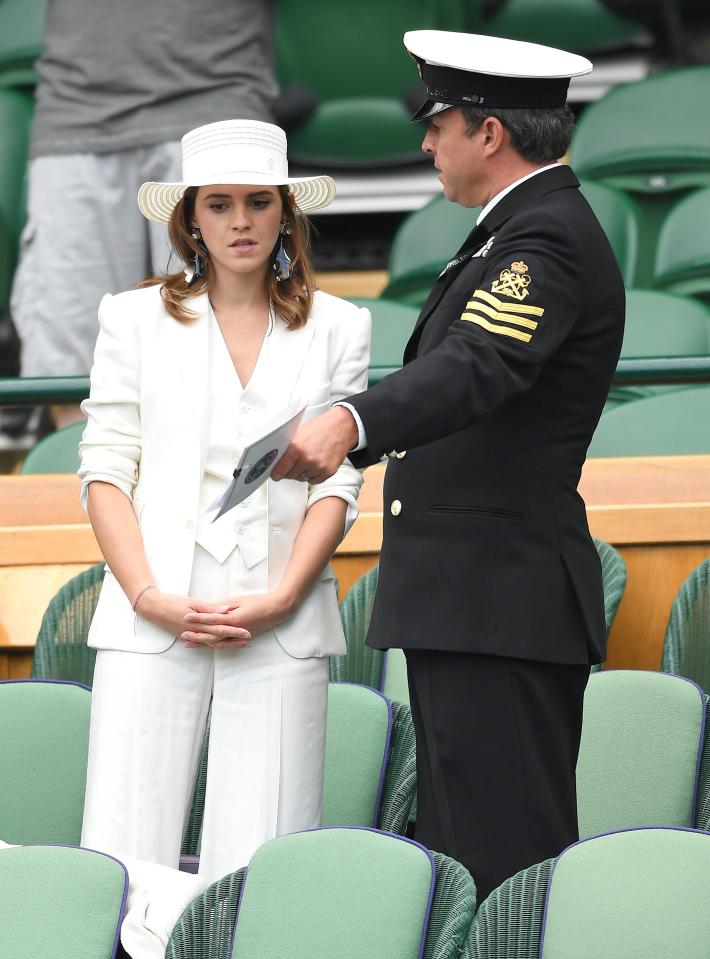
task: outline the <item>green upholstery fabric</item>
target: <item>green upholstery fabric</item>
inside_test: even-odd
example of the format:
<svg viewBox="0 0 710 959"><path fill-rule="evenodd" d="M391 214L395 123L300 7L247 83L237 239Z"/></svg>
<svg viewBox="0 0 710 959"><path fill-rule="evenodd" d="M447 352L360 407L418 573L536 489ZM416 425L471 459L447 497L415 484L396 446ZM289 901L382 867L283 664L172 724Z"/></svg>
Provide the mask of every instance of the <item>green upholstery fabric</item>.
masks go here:
<svg viewBox="0 0 710 959"><path fill-rule="evenodd" d="M329 685L322 820L323 826L344 826L348 825L375 826L380 785L388 755L391 721L388 701L378 692L363 686L336 683Z"/></svg>
<svg viewBox="0 0 710 959"><path fill-rule="evenodd" d="M261 846L251 859L244 882L232 955L234 959L282 959L283 955L293 959L330 959L334 952L342 959L418 959L421 942L426 929L428 905L435 881L433 863L422 848L410 842L381 833L356 829L329 829L282 836ZM399 909L391 909L391 894L396 889Z"/></svg>
<svg viewBox="0 0 710 959"><path fill-rule="evenodd" d="M622 556L615 548L597 537L593 537L594 544L597 550L602 567L602 574L604 598L605 620L607 632L610 630L624 592L627 578L627 568Z"/></svg>
<svg viewBox="0 0 710 959"><path fill-rule="evenodd" d="M705 698L695 685L683 679L660 673L613 669L590 676L585 696L583 726L577 770L577 797L580 838L615 829L649 825L694 826L697 770L704 743Z"/></svg>
<svg viewBox="0 0 710 959"><path fill-rule="evenodd" d="M55 959L110 959L114 956L128 882L125 868L116 860L95 851L57 846L27 846L0 851L0 954L7 959L39 959L46 956Z"/></svg>
<svg viewBox="0 0 710 959"><path fill-rule="evenodd" d="M355 305L369 309L372 316L372 332L370 366L401 367L404 350L420 312L414 306L382 298L350 298Z"/></svg>
<svg viewBox="0 0 710 959"><path fill-rule="evenodd" d="M83 683L88 686L92 685L96 652L87 646L88 631L98 599L104 576L104 563L99 563L78 574L66 583L51 600L44 615L34 649L31 676L35 678L70 680Z"/></svg>
<svg viewBox="0 0 710 959"><path fill-rule="evenodd" d="M688 677L700 685L706 693L710 693L710 558L694 569L682 584L672 604L669 622L665 634L661 668L665 672Z"/></svg>
<svg viewBox="0 0 710 959"><path fill-rule="evenodd" d="M454 255L475 225L481 207L467 208L448 201L442 196L438 196L416 211L407 216L398 229L393 241L388 264L389 281L381 296L401 301L420 307L426 298L436 278L450 258Z"/></svg>
<svg viewBox="0 0 710 959"><path fill-rule="evenodd" d="M504 882L487 897L478 910L472 923L463 955L465 959L539 959L539 949L546 894L549 878L555 859L549 859L523 870Z"/></svg>
<svg viewBox="0 0 710 959"><path fill-rule="evenodd" d="M34 85L36 78L34 62L41 53L45 13L48 0L1 0L0 5L0 86L21 86Z"/></svg>
<svg viewBox="0 0 710 959"><path fill-rule="evenodd" d="M331 682L353 682L379 689L381 685L384 653L364 645L377 586L379 569L375 566L361 577L350 589L340 605L340 613L348 649L346 656L330 656L329 674Z"/></svg>
<svg viewBox="0 0 710 959"><path fill-rule="evenodd" d="M389 282L382 295L421 307L438 275L466 238L475 225L480 209L462 207L439 196L405 219L395 235L388 264ZM627 284L632 282L637 266L639 239L639 213L636 202L612 186L580 179L580 190L589 203L608 237Z"/></svg>
<svg viewBox="0 0 710 959"><path fill-rule="evenodd" d="M646 456L706 454L710 452L710 431L705 427L710 419L710 387L702 386L694 388L675 390L626 403L602 415L588 450L588 457Z"/></svg>
<svg viewBox="0 0 710 959"><path fill-rule="evenodd" d="M692 295L710 302L710 230L708 226L710 219L710 188L704 188L691 193L673 207L662 226L659 235L654 270L654 286L676 293Z"/></svg>
<svg viewBox="0 0 710 959"><path fill-rule="evenodd" d="M704 833L663 828L634 830L595 838L568 848L558 859L553 871L549 890L541 953L542 959L629 959L636 956L645 959L666 959L670 956L699 959L710 954L710 911L707 907L707 889L710 882L710 836Z"/></svg>
<svg viewBox="0 0 710 959"><path fill-rule="evenodd" d="M237 915L239 899L246 869L241 869L212 885L189 905L176 925L166 949L166 959L229 959L232 934ZM458 959L461 947L470 926L475 906L475 887L469 873L457 862L437 853L433 853L436 869L436 885L427 934L424 959ZM396 893L390 892L390 906L395 909Z"/></svg>
<svg viewBox="0 0 710 959"><path fill-rule="evenodd" d="M79 455L78 448L85 425L83 421L52 432L42 439L27 455L21 466L20 472L24 474L75 473L79 467Z"/></svg>
<svg viewBox="0 0 710 959"><path fill-rule="evenodd" d="M20 234L25 218L25 191L24 182L33 109L32 97L21 91L1 89L2 79L0 75L0 129L2 133L0 140L0 315L8 310L12 278L17 259ZM9 5L8 0L1 0L0 5L0 37L4 36L2 29L2 11ZM0 52L3 40L0 40Z"/></svg>
<svg viewBox="0 0 710 959"><path fill-rule="evenodd" d="M396 648L388 649L386 654L384 675L383 692L390 699L409 705L409 694L406 658L403 650Z"/></svg>
<svg viewBox="0 0 710 959"><path fill-rule="evenodd" d="M328 0L309 0L307 17L302 7L287 0L277 0L275 7L276 68L281 87L297 86L308 90L318 100L313 114L301 125L289 131L289 154L293 162L353 166L378 166L424 159L420 149L422 131L408 121L411 113L402 99L416 83L416 72L402 44L402 36L408 29L462 29L464 21L461 0L420 0L414 12L411 0L390 0L386 5L373 0L343 0L335 5ZM363 51L367 51L367 70L362 69ZM322 44L320 37L328 37L328 43Z"/></svg>
<svg viewBox="0 0 710 959"><path fill-rule="evenodd" d="M0 837L11 844L61 843L76 844L80 842L85 788L91 699L90 690L71 683L26 680L0 682L0 728L3 732L0 744Z"/></svg>
<svg viewBox="0 0 710 959"><path fill-rule="evenodd" d="M587 106L578 123L571 149L572 162L579 175L612 183L633 195L640 207L642 220L639 262L634 283L638 286L651 286L657 236L668 211L689 190L710 183L710 125L686 121L688 116L703 117L710 92L710 67L703 66L664 71L638 82L620 85L596 102ZM679 102L684 104L683 110L676 109Z"/></svg>
<svg viewBox="0 0 710 959"><path fill-rule="evenodd" d="M601 0L507 0L484 22L485 32L491 35L539 43L576 51L588 51L626 45L642 31L638 22L622 17L605 7Z"/></svg>

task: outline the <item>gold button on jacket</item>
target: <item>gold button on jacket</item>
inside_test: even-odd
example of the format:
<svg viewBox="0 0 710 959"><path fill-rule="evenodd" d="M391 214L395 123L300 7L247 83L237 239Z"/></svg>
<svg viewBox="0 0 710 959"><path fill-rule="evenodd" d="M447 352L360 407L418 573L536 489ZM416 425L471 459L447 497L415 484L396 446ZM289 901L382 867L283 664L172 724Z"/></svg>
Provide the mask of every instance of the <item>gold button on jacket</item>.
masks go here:
<svg viewBox="0 0 710 959"><path fill-rule="evenodd" d="M401 513L402 507L402 503L396 499L392 501L390 509L392 515L397 516Z"/></svg>

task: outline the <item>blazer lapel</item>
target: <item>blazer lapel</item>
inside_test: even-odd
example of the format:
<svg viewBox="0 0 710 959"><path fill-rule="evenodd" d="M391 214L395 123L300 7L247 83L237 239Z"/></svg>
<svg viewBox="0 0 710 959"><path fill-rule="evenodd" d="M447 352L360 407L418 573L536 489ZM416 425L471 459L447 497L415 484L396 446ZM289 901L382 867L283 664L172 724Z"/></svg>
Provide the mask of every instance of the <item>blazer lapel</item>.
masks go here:
<svg viewBox="0 0 710 959"><path fill-rule="evenodd" d="M299 387L299 380L314 333L315 324L313 316L304 326L291 331L280 317L274 315L273 326L269 334L269 342L264 344L267 350L266 363L260 370L260 377L267 369L268 381L268 400L266 414L268 419L291 406L296 407L307 402L307 395L302 396ZM254 376L247 385L244 396L248 396ZM259 384L255 383L254 388L259 390Z"/></svg>
<svg viewBox="0 0 710 959"><path fill-rule="evenodd" d="M187 306L197 318L183 324L170 317L166 317L167 330L165 340L165 364L173 366L176 375L174 381L178 395L169 399L184 408L186 425L192 422L201 437L205 437L209 413L209 391L208 387L209 367L209 302L207 294L203 294L192 300L187 300Z"/></svg>
<svg viewBox="0 0 710 959"><path fill-rule="evenodd" d="M406 347L403 362L407 362L415 356L417 347L423 330L423 326L436 308L447 290L462 267L489 239L490 234L487 228L481 223L473 229L455 255L447 264L437 279L421 311Z"/></svg>

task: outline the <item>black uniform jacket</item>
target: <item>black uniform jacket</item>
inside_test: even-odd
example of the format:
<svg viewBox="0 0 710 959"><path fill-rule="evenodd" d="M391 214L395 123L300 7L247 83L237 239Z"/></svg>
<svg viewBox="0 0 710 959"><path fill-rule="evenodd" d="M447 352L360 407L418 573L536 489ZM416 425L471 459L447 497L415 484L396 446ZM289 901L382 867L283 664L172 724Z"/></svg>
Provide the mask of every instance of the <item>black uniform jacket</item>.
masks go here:
<svg viewBox="0 0 710 959"><path fill-rule="evenodd" d="M597 662L604 657L606 642L600 562L588 529L584 503L576 489L587 448L602 410L622 344L625 291L614 255L570 168L561 165L531 177L508 193L474 230L434 286L406 348L403 368L362 394L348 398L363 420L368 447L349 456L360 469L391 453L384 484L384 530L379 582L368 639L370 646L465 651L561 663Z"/></svg>

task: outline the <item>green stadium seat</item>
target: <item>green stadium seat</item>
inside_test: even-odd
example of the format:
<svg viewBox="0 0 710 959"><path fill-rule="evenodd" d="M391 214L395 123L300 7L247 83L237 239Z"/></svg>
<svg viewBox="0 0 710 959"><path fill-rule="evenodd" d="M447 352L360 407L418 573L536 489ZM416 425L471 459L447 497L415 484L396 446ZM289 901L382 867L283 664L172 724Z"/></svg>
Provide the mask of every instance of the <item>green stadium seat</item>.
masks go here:
<svg viewBox="0 0 710 959"><path fill-rule="evenodd" d="M661 825L692 828L697 825L699 768L706 744L706 697L697 685L679 676L635 670L608 670L590 676L585 694L582 733L576 776L579 829L580 838L611 830L649 825Z"/></svg>
<svg viewBox="0 0 710 959"><path fill-rule="evenodd" d="M708 914L703 901L704 888L710 879L710 837L705 832L660 827L625 831L594 837L568 847L558 859L549 859L520 872L492 892L474 917L463 959L588 959L602 957L606 959L665 959L668 955L699 959L709 951Z"/></svg>
<svg viewBox="0 0 710 959"><path fill-rule="evenodd" d="M631 289L627 291L625 328L621 354L621 359L636 358L698 356L710 354L710 309L692 298L650 290ZM624 402L688 387L673 385L649 386L612 386L605 412Z"/></svg>
<svg viewBox="0 0 710 959"><path fill-rule="evenodd" d="M384 298L351 298L351 302L360 307L366 307L370 311L372 318L372 333L370 367L401 367L404 349L418 318L419 311L416 307Z"/></svg>
<svg viewBox="0 0 710 959"><path fill-rule="evenodd" d="M663 224L659 233L654 272L654 286L672 292L693 296L710 304L710 187L692 192L672 208Z"/></svg>
<svg viewBox="0 0 710 959"><path fill-rule="evenodd" d="M0 726L2 733L0 745L0 835L3 841L14 844L58 843L76 845L80 843L86 781L91 694L87 688L76 683L47 680L0 681Z"/></svg>
<svg viewBox="0 0 710 959"><path fill-rule="evenodd" d="M0 85L0 129L2 133L0 140L0 315L8 311L11 285L17 258L20 235L25 218L25 173L27 162L28 147L33 108L32 98L26 93L15 90L3 89ZM8 1L0 0L0 13Z"/></svg>
<svg viewBox="0 0 710 959"><path fill-rule="evenodd" d="M641 245L638 268L633 283L637 286L650 286L657 238L662 224L671 207L688 192L710 183L710 125L703 121L710 96L710 65L665 71L638 82L618 87L584 110L579 120L571 150L572 161L578 175L590 179L602 179L633 195L639 204L642 216Z"/></svg>
<svg viewBox="0 0 710 959"><path fill-rule="evenodd" d="M448 201L440 195L406 218L395 235L388 264L389 281L382 295L387 298L401 301L421 307L438 275L472 230L481 208L466 208ZM635 202L619 190L607 185L585 180L580 182L581 190L604 229L619 263L625 282L630 285L636 270L639 241L639 215Z"/></svg>
<svg viewBox="0 0 710 959"><path fill-rule="evenodd" d="M78 446L86 424L82 421L52 432L42 439L30 451L21 465L20 473L27 474L76 473L79 467L79 457Z"/></svg>
<svg viewBox="0 0 710 959"><path fill-rule="evenodd" d="M668 625L665 633L661 669L665 672L686 677L697 683L710 695L710 558L693 570L680 587L673 601Z"/></svg>
<svg viewBox="0 0 710 959"><path fill-rule="evenodd" d="M3 892L0 902L0 955L9 959L37 959L50 956L54 959L112 959L116 956L128 889L128 877L124 866L114 858L92 850L46 845L38 845L3 850L0 854L0 886Z"/></svg>
<svg viewBox="0 0 710 959"><path fill-rule="evenodd" d="M371 830L331 828L293 834L267 842L254 854L248 867L226 876L195 899L175 926L165 953L166 959L241 959L248 956L263 959L330 959L335 956L345 959L410 959L452 959L459 954L475 911L475 887L468 872L455 861L402 838Z"/></svg>
<svg viewBox="0 0 710 959"><path fill-rule="evenodd" d="M564 49L585 52L627 46L634 43L642 32L642 27L638 21L621 16L608 9L601 0L505 0L495 5L493 13L483 21L483 26L487 34L543 44Z"/></svg>
<svg viewBox="0 0 710 959"><path fill-rule="evenodd" d="M41 54L45 16L48 0L0 0L0 87L33 87L37 80L33 64Z"/></svg>
<svg viewBox="0 0 710 959"><path fill-rule="evenodd" d="M675 390L623 404L602 415L588 450L588 457L658 456L706 454L710 453L710 430L706 427L710 420L710 386Z"/></svg>
<svg viewBox="0 0 710 959"><path fill-rule="evenodd" d="M293 163L351 167L379 167L424 160L420 147L422 130L408 121L412 112L404 98L415 86L417 75L402 43L403 33L415 29L463 29L464 17L457 0L422 0L414 7L410 0L392 0L385 4L370 0L333 3L328 0L308 0L308 4L295 4L289 0L277 0L275 7L276 72L282 89L304 88L317 100L313 112L302 124L289 131L289 155Z"/></svg>

